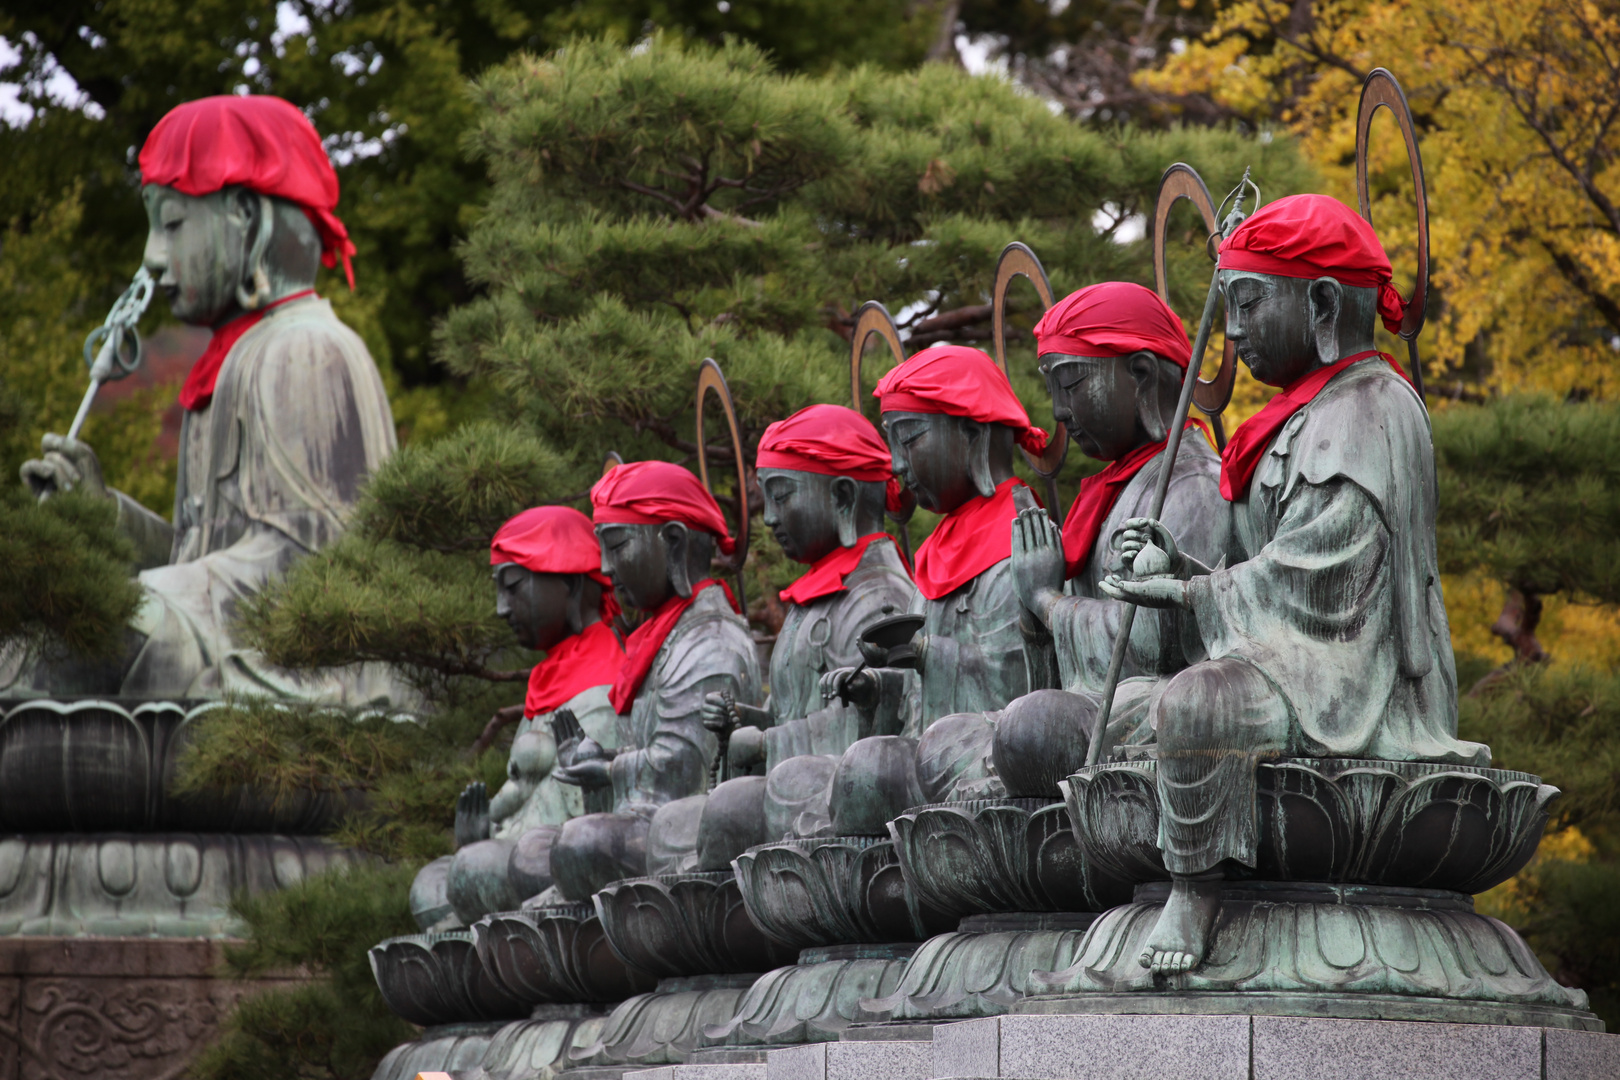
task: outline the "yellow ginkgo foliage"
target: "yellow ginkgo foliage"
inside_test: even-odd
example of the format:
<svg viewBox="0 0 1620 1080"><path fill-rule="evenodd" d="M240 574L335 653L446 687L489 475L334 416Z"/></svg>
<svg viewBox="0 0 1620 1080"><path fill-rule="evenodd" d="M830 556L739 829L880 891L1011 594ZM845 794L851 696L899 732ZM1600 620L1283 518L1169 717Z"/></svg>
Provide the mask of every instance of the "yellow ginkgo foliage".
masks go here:
<svg viewBox="0 0 1620 1080"><path fill-rule="evenodd" d="M1403 85L1416 119L1427 177L1432 265L1429 321L1420 340L1431 393L1464 395L1525 390L1613 399L1620 383L1620 6L1570 0L1236 0L1218 0L1212 31L1139 78L1157 90L1204 96L1235 117L1260 125L1283 124L1297 136L1321 171L1325 191L1355 204L1355 117L1361 81L1372 68L1388 67ZM1392 120L1382 111L1374 122L1370 158L1373 218L1396 266L1396 284L1408 292L1415 264L1416 216L1404 147Z"/></svg>

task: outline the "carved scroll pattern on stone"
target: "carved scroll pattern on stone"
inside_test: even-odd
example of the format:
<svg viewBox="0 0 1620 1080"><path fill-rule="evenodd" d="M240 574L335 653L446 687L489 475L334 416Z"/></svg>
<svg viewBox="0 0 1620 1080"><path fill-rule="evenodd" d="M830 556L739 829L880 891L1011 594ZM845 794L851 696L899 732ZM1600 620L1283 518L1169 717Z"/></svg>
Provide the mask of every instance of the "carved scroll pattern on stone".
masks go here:
<svg viewBox="0 0 1620 1080"><path fill-rule="evenodd" d="M703 1046L769 1046L834 1041L853 1023L873 1021L882 1018L862 1010L863 1000L892 994L907 967L906 959L852 959L784 967L764 974L742 997L732 1017L705 1030Z"/></svg>
<svg viewBox="0 0 1620 1080"><path fill-rule="evenodd" d="M528 1016L530 1006L506 988L482 962L469 931L413 935L385 940L368 951L371 967L384 1001L394 1013L411 1022L425 1026L466 1021L519 1019Z"/></svg>
<svg viewBox="0 0 1620 1080"><path fill-rule="evenodd" d="M1472 894L1482 892L1514 875L1533 855L1558 790L1525 773L1447 765L1342 759L1285 759L1259 766L1260 842L1255 877L1264 880L1351 882L1443 889ZM1081 771L1061 785L1080 845L1089 861L1125 881L1167 880L1157 848L1158 808L1153 761L1098 765Z"/></svg>
<svg viewBox="0 0 1620 1080"><path fill-rule="evenodd" d="M565 905L494 914L476 923L472 929L480 957L507 990L528 1005L555 1003L619 1001L652 988L656 980L649 974L627 966L609 945L600 920L590 905Z"/></svg>
<svg viewBox="0 0 1620 1080"><path fill-rule="evenodd" d="M1163 905L1157 902L1134 903L1108 911L1089 930L1072 965L1062 972L1033 974L1030 981L1031 993L1171 991L1294 992L1377 994L1587 1008L1586 993L1558 985L1517 935L1502 923L1473 912L1467 896L1436 891L1316 886L1317 899L1296 891L1268 894L1288 887L1255 883L1229 885L1222 898L1207 959L1189 974L1155 977L1138 961Z"/></svg>
<svg viewBox="0 0 1620 1080"><path fill-rule="evenodd" d="M594 904L611 947L629 965L659 977L766 971L795 959L795 951L768 937L749 919L733 872L725 871L629 879L612 884L593 896Z"/></svg>
<svg viewBox="0 0 1620 1080"><path fill-rule="evenodd" d="M1130 900L1130 883L1108 877L1086 863L1071 829L1068 808L1060 801L1025 798L1002 798L930 805L909 810L888 824L908 884L920 900L953 917L1020 911L1099 911Z"/></svg>
<svg viewBox="0 0 1620 1080"><path fill-rule="evenodd" d="M1085 935L1083 930L1041 930L982 933L948 933L930 939L911 957L894 992L860 1002L863 1014L883 1021L963 1019L1003 1014L1028 994L1031 973L1063 969L1070 964Z"/></svg>
<svg viewBox="0 0 1620 1080"><path fill-rule="evenodd" d="M921 941L935 932L951 928L953 921L919 905L906 886L892 840L873 837L843 837L832 839L786 841L752 847L733 863L749 917L769 936L793 948L843 944Z"/></svg>

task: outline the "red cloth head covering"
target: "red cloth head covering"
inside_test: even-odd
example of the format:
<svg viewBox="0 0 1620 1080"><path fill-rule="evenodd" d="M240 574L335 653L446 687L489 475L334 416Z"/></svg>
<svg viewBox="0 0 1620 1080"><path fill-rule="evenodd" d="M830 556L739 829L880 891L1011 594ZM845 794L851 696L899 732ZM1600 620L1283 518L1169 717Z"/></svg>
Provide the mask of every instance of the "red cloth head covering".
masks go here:
<svg viewBox="0 0 1620 1080"><path fill-rule="evenodd" d="M153 128L138 157L143 183L171 186L187 195L202 196L237 184L264 195L283 198L300 205L316 229L323 246L322 264L332 268L340 258L351 290L354 286L351 259L356 252L346 229L334 212L339 194L338 179L314 126L300 110L281 98L265 95L222 95L195 100L175 107Z"/></svg>
<svg viewBox="0 0 1620 1080"><path fill-rule="evenodd" d="M537 573L584 574L604 587L601 610L604 620L620 612L613 594L612 583L601 571L600 547L590 519L580 511L567 506L550 505L526 509L502 525L491 541L491 566L511 562Z"/></svg>
<svg viewBox="0 0 1620 1080"><path fill-rule="evenodd" d="M1318 194L1305 194L1281 198L1260 208L1220 245L1220 268L1306 279L1332 277L1347 286L1378 289L1378 312L1389 331L1398 332L1407 304L1392 284L1391 264L1372 226L1338 199Z"/></svg>
<svg viewBox="0 0 1620 1080"><path fill-rule="evenodd" d="M1005 372L982 350L961 346L941 346L922 350L886 374L877 384L874 395L879 398L883 412L937 413L965 417L979 422L1001 424L1014 428L1019 445L1033 454L1041 454L1049 440L1046 432L1030 424L1028 414L1014 392Z"/></svg>
<svg viewBox="0 0 1620 1080"><path fill-rule="evenodd" d="M865 482L884 482L887 487L887 506L892 512L899 509L900 484L893 474L891 452L869 420L851 408L817 403L767 427L759 444L755 467L803 471L832 476L846 476Z"/></svg>
<svg viewBox="0 0 1620 1080"><path fill-rule="evenodd" d="M696 476L677 465L659 461L642 461L616 466L595 483L590 492L595 523L654 524L676 521L714 535L722 554L733 554L735 544L718 505Z"/></svg>
<svg viewBox="0 0 1620 1080"><path fill-rule="evenodd" d="M1145 349L1172 361L1185 369L1192 355L1185 328L1177 315L1156 293L1138 284L1123 282L1101 282L1072 293L1048 310L1034 328L1038 355L1052 352L1083 357L1118 357Z"/></svg>

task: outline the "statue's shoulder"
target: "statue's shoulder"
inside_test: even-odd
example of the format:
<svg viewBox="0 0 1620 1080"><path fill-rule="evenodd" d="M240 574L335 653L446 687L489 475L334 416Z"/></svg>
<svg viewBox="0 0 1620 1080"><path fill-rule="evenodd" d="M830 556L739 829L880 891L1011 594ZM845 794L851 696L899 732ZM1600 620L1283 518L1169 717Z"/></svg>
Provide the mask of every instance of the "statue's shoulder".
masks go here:
<svg viewBox="0 0 1620 1080"><path fill-rule="evenodd" d="M319 298L309 298L271 311L242 338L241 345L258 353L258 366L282 364L315 365L336 363L341 366L359 364L375 371L375 364L362 338L336 315L329 301Z"/></svg>
<svg viewBox="0 0 1620 1080"><path fill-rule="evenodd" d="M1285 432L1297 474L1308 483L1319 484L1339 475L1348 478L1381 502L1388 498L1394 486L1416 480L1432 470L1432 441L1428 413L1412 386L1390 365L1376 358L1353 365L1332 381L1301 413L1302 419Z"/></svg>
<svg viewBox="0 0 1620 1080"><path fill-rule="evenodd" d="M665 643L663 662L669 665L701 664L705 655L716 656L724 651L754 656L754 647L747 622L732 609L723 588L711 587L700 592L672 629Z"/></svg>

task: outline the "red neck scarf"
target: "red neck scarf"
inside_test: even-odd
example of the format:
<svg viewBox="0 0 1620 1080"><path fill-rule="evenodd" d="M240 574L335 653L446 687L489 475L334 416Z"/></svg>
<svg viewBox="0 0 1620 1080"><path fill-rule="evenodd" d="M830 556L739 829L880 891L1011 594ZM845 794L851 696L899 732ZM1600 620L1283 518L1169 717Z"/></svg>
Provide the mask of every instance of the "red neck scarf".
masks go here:
<svg viewBox="0 0 1620 1080"><path fill-rule="evenodd" d="M1230 502L1245 497L1267 448L1283 425L1298 411L1313 400L1341 371L1362 360L1375 356L1381 357L1403 378L1409 378L1401 367L1390 355L1374 350L1358 353L1316 370L1298 380L1274 396L1265 407L1235 430L1222 455L1221 495Z"/></svg>
<svg viewBox="0 0 1620 1080"><path fill-rule="evenodd" d="M610 703L619 715L628 714L635 699L665 641L681 617L705 588L721 586L734 611L741 613L728 585L713 579L705 579L693 585L690 597L672 596L644 622L629 634L625 647L625 658L610 693Z"/></svg>
<svg viewBox="0 0 1620 1080"><path fill-rule="evenodd" d="M307 289L276 300L259 309L237 317L215 331L203 353L192 367L179 393L179 402L186 411L198 411L209 406L223 362L236 342L271 310L281 305L316 294L314 289Z"/></svg>
<svg viewBox="0 0 1620 1080"><path fill-rule="evenodd" d="M914 577L920 592L930 600L944 597L1011 555L1011 523L1017 515L1012 488L1024 482L1014 477L1000 484L993 495L975 497L944 518L916 552Z"/></svg>
<svg viewBox="0 0 1620 1080"><path fill-rule="evenodd" d="M814 600L845 590L844 579L858 567L867 549L873 541L890 539L887 533L880 532L862 536L852 547L838 547L814 563L809 570L786 589L779 591L780 600L804 606Z"/></svg>
<svg viewBox="0 0 1620 1080"><path fill-rule="evenodd" d="M1062 532L1067 577L1072 578L1080 573L1088 561L1102 526L1122 491L1136 475L1166 447L1168 440L1137 447L1096 474L1082 480L1077 496L1065 520ZM1197 427L1207 432L1207 426L1198 418L1187 418L1186 427Z"/></svg>
<svg viewBox="0 0 1620 1080"><path fill-rule="evenodd" d="M606 620L593 623L555 646L541 662L531 670L524 710L525 719L553 711L588 688L614 683L625 660L624 649Z"/></svg>

